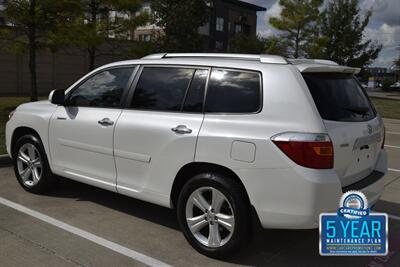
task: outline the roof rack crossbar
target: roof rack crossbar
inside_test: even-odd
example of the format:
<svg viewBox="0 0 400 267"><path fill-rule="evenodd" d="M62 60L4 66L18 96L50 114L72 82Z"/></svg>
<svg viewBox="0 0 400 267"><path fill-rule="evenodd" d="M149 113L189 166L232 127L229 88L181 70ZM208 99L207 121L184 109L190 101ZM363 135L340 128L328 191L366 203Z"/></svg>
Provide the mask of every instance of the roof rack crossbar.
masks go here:
<svg viewBox="0 0 400 267"><path fill-rule="evenodd" d="M289 58L286 60L292 64L296 65L301 64L317 64L337 66L339 64L331 60L319 59L297 59Z"/></svg>
<svg viewBox="0 0 400 267"><path fill-rule="evenodd" d="M263 63L284 64L289 64L284 57L273 55L265 55L243 54L219 53L161 53L157 54L148 55L142 59L151 59L174 58L214 58L235 59L248 60L259 61Z"/></svg>

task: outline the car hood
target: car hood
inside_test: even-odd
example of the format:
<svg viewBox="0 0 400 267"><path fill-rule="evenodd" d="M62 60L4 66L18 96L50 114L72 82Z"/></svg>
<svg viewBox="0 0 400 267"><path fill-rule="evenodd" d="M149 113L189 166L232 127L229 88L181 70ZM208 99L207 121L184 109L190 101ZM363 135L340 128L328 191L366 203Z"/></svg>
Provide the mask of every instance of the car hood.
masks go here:
<svg viewBox="0 0 400 267"><path fill-rule="evenodd" d="M26 103L20 105L15 109L18 111L32 111L36 110L45 111L54 111L57 107L58 106L51 103L47 100L42 100L44 101L38 101Z"/></svg>

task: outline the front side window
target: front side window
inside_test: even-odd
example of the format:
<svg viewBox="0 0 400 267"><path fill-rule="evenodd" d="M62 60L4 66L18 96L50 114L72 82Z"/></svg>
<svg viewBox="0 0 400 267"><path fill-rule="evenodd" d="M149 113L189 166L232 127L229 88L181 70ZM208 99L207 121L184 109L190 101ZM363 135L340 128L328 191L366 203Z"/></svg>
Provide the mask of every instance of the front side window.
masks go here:
<svg viewBox="0 0 400 267"><path fill-rule="evenodd" d="M131 107L135 109L163 111L180 111L187 90L195 72L195 69L189 68L156 67L155 67L144 67L134 92Z"/></svg>
<svg viewBox="0 0 400 267"><path fill-rule="evenodd" d="M205 108L205 112L232 113L252 113L260 111L261 99L261 90L260 86L261 82L260 74L253 72L248 72L233 70L214 69L211 74L207 92Z"/></svg>
<svg viewBox="0 0 400 267"><path fill-rule="evenodd" d="M93 107L107 107L111 108L120 107L123 93L126 89L134 68L130 67L128 68L120 68L107 70L100 72L88 79L72 91L67 102L68 106Z"/></svg>

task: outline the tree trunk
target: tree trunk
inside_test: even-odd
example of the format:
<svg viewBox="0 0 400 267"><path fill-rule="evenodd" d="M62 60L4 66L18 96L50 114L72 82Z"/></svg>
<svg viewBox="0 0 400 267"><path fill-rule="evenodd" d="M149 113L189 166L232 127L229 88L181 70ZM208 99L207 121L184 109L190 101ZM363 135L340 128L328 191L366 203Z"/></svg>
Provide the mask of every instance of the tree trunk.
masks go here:
<svg viewBox="0 0 400 267"><path fill-rule="evenodd" d="M34 22L33 22L29 25L28 29L29 49L29 67L30 75L31 91L31 95L30 97L31 101L38 101L37 84L36 62L36 26ZM31 0L30 3L30 8L29 12L32 19L35 18L35 12L36 0Z"/></svg>
<svg viewBox="0 0 400 267"><path fill-rule="evenodd" d="M89 71L94 70L95 66L96 49L95 47L88 47L89 63Z"/></svg>
<svg viewBox="0 0 400 267"><path fill-rule="evenodd" d="M96 29L97 22L98 4L96 1L97 0L91 0L90 5L89 3L91 16L90 19L90 23L92 23ZM94 45L89 45L87 49L88 50L89 62L89 71L93 70L95 68L96 48Z"/></svg>
<svg viewBox="0 0 400 267"><path fill-rule="evenodd" d="M300 35L300 28L298 28L297 31L295 41L295 45L294 58L298 58L299 56L299 51Z"/></svg>

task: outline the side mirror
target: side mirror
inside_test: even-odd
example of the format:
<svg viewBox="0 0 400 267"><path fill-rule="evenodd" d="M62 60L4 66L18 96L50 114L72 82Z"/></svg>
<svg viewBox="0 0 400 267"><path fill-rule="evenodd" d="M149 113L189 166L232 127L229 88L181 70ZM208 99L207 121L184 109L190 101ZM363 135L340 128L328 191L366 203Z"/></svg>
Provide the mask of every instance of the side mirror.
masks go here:
<svg viewBox="0 0 400 267"><path fill-rule="evenodd" d="M64 90L53 90L49 95L49 101L53 104L59 105L63 106L65 103L65 94Z"/></svg>

